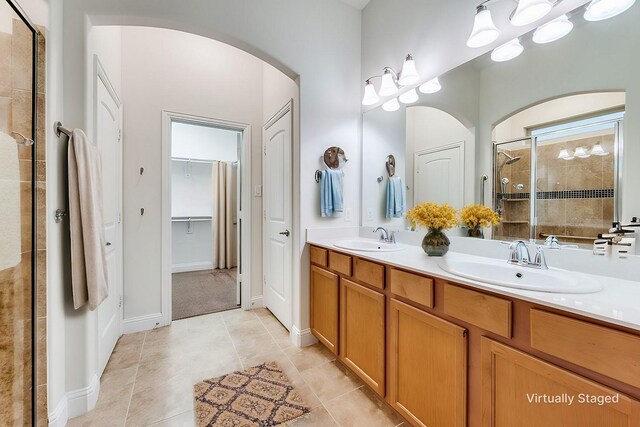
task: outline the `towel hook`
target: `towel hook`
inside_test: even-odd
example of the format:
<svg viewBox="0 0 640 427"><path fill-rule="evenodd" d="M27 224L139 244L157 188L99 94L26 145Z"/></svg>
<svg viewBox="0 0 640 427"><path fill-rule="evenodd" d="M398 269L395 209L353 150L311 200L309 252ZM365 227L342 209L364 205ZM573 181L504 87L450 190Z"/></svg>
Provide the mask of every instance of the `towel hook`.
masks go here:
<svg viewBox="0 0 640 427"><path fill-rule="evenodd" d="M63 211L60 209L56 209L56 210L54 214L54 221L57 223L59 223L68 215L67 212Z"/></svg>
<svg viewBox="0 0 640 427"><path fill-rule="evenodd" d="M391 154L387 156L385 164L388 173L390 178L394 176L395 174L396 161L394 155Z"/></svg>
<svg viewBox="0 0 640 427"><path fill-rule="evenodd" d="M315 179L316 183L319 183L322 176L322 172L320 170L316 170L315 173Z"/></svg>
<svg viewBox="0 0 640 427"><path fill-rule="evenodd" d="M384 177L382 176L380 176L376 178L376 180L379 184L380 183L384 180Z"/></svg>

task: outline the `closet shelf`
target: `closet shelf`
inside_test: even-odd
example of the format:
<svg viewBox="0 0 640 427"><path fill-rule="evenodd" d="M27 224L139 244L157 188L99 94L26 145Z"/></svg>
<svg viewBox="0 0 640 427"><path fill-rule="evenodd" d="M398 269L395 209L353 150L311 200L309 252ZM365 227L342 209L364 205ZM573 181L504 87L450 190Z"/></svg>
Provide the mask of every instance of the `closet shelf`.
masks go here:
<svg viewBox="0 0 640 427"><path fill-rule="evenodd" d="M180 217L172 217L172 222L195 222L212 221L212 217L210 216L182 216Z"/></svg>

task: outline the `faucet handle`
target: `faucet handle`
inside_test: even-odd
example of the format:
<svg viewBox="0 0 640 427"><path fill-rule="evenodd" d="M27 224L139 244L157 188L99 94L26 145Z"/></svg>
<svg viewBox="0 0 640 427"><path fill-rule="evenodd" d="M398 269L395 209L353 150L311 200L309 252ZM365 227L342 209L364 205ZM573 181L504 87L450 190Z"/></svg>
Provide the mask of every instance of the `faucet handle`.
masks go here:
<svg viewBox="0 0 640 427"><path fill-rule="evenodd" d="M554 235L550 235L546 238L545 242L545 246L552 249L560 249L560 246L558 237Z"/></svg>
<svg viewBox="0 0 640 427"><path fill-rule="evenodd" d="M536 246L536 254L534 260L534 265L542 269L548 269L548 267L544 253L543 247L541 246Z"/></svg>

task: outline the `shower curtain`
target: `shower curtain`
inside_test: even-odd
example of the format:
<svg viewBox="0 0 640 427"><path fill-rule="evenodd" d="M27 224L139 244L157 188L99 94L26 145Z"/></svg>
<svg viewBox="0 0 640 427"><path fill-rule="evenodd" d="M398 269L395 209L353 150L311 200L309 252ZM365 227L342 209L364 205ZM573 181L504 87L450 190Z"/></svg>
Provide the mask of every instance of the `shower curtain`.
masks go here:
<svg viewBox="0 0 640 427"><path fill-rule="evenodd" d="M237 168L234 164L226 162L214 161L212 167L213 210L212 221L213 255L213 269L229 269L237 266L237 214Z"/></svg>

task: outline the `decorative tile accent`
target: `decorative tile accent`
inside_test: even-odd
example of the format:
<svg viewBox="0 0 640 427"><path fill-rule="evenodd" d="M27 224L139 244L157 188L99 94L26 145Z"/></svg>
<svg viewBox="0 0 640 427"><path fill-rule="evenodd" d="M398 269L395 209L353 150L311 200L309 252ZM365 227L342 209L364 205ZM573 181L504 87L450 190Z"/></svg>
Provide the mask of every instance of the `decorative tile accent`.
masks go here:
<svg viewBox="0 0 640 427"><path fill-rule="evenodd" d="M553 191L541 191L536 193L536 199L540 200L559 199L581 199L604 198L614 198L614 188L609 189L577 190ZM499 199L509 200L516 199L530 199L530 193L501 193L497 195Z"/></svg>

